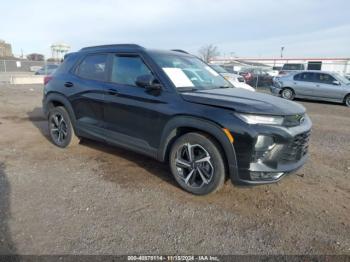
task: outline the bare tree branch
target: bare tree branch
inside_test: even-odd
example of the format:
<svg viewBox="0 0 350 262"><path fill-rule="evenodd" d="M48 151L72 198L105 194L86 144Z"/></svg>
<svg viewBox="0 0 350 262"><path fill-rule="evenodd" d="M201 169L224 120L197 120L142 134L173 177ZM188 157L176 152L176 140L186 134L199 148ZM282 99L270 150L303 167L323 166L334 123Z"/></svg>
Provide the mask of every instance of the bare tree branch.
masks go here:
<svg viewBox="0 0 350 262"><path fill-rule="evenodd" d="M205 61L205 62L209 62L214 57L219 55L218 47L212 44L208 44L210 45L206 45L200 48L198 52L201 59Z"/></svg>

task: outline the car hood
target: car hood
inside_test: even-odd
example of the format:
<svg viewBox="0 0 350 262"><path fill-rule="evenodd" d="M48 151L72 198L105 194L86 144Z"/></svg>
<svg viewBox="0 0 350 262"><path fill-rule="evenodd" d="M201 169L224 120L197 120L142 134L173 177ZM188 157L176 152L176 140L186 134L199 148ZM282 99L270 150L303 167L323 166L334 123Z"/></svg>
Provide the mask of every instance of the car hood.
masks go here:
<svg viewBox="0 0 350 262"><path fill-rule="evenodd" d="M214 106L231 109L238 112L265 115L286 115L305 114L305 108L297 103L273 96L272 95L249 91L237 88L224 88L222 89L214 89L180 93L184 100L189 102Z"/></svg>

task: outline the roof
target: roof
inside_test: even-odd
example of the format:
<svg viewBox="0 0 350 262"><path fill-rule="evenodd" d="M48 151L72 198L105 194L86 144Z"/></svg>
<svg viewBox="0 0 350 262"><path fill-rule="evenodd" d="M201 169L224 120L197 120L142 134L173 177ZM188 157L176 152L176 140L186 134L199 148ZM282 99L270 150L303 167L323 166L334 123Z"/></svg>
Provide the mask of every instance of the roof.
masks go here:
<svg viewBox="0 0 350 262"><path fill-rule="evenodd" d="M119 51L135 51L146 50L151 53L158 54L162 53L163 54L174 54L181 55L185 56L190 54L183 50L179 49L167 50L147 49L139 45L135 44L112 44L110 45L104 45L85 47L81 49L80 48L80 52L89 52L104 51L108 52Z"/></svg>
<svg viewBox="0 0 350 262"><path fill-rule="evenodd" d="M139 50L144 49L143 47L136 44L113 44L109 45L103 45L95 46L85 47L79 50L82 51L98 51L107 50L124 49L128 49Z"/></svg>

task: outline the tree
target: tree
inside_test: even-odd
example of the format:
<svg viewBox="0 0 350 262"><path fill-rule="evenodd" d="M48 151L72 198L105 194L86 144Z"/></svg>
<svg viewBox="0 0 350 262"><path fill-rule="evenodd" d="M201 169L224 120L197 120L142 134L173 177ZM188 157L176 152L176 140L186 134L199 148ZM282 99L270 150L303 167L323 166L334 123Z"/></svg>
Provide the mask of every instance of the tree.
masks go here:
<svg viewBox="0 0 350 262"><path fill-rule="evenodd" d="M44 55L36 53L31 53L33 54L28 54L27 57L28 60L33 61L44 61Z"/></svg>
<svg viewBox="0 0 350 262"><path fill-rule="evenodd" d="M208 44L210 45L206 45L200 48L198 52L199 52L199 54L200 58L206 62L209 62L211 59L220 54L218 50L218 47L212 44Z"/></svg>

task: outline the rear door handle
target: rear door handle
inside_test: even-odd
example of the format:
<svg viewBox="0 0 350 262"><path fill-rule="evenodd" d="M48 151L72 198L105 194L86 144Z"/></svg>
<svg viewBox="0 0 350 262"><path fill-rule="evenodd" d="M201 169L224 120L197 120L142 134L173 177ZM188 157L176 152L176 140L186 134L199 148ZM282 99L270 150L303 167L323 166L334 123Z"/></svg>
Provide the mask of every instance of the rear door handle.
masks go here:
<svg viewBox="0 0 350 262"><path fill-rule="evenodd" d="M114 96L118 95L118 91L115 89L108 89L107 93L110 95L116 95Z"/></svg>
<svg viewBox="0 0 350 262"><path fill-rule="evenodd" d="M75 85L71 82L65 82L64 85L66 87L72 87Z"/></svg>

